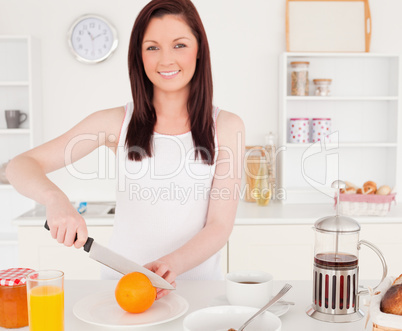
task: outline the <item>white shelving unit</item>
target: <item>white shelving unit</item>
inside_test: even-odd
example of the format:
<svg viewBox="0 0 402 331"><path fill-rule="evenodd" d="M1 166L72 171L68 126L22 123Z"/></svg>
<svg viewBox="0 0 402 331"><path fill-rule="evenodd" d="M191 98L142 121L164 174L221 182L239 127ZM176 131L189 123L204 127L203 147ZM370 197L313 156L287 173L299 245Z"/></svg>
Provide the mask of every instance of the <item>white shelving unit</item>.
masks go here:
<svg viewBox="0 0 402 331"><path fill-rule="evenodd" d="M386 184L392 187L402 187L401 176L402 121L401 110L401 57L395 54L355 53L283 53L280 59L280 129L279 142L283 149L279 156L279 187L287 193L283 203L333 203L333 192L330 188L332 181L338 178L349 181L359 186L369 179L380 185ZM332 130L331 142L323 143L296 144L288 142L288 128L289 118L331 118ZM309 70L310 91L308 96L291 96L291 69L289 64L294 61L310 61ZM317 78L332 78L331 96L314 96L315 87L312 80ZM398 201L402 197L397 195Z"/></svg>
<svg viewBox="0 0 402 331"><path fill-rule="evenodd" d="M41 123L40 60L39 45L38 41L29 36L0 36L0 132L1 146L9 145L7 151L0 150L0 163L4 163L21 151L31 148L40 142ZM28 114L28 119L17 129L7 129L4 112L6 109L17 109Z"/></svg>
<svg viewBox="0 0 402 331"><path fill-rule="evenodd" d="M39 42L30 36L10 36L0 35L0 164L5 163L16 155L33 147L41 142L41 106L40 55ZM0 184L0 198L2 202L2 218L0 224L0 232L4 236L0 238L0 247L8 243L1 238L5 237L15 236L17 230L11 226L11 220L25 209L27 210L33 207L34 203L18 194L10 184ZM17 129L7 129L5 115L5 111L14 109L27 113L28 119Z"/></svg>

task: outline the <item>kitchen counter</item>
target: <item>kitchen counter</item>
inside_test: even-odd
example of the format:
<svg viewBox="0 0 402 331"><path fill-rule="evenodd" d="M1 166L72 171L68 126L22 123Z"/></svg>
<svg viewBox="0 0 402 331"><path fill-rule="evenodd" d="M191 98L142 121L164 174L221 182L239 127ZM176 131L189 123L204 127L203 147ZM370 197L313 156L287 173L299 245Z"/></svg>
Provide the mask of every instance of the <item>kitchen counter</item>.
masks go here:
<svg viewBox="0 0 402 331"><path fill-rule="evenodd" d="M316 220L322 217L336 214L333 204L282 204L278 202L271 202L267 207L261 207L254 203L240 201L236 216L235 225L277 225L296 224L300 225L307 224L314 224ZM114 206L113 202L98 202L92 205L89 201L87 212L83 214L89 226L113 226L113 214L108 214L108 211ZM398 205L392 204L390 212L385 216L368 216L352 217L362 224L393 223L402 223L402 205ZM22 215L13 221L17 226L43 226L45 218L45 207L39 206L34 210L30 211Z"/></svg>
<svg viewBox="0 0 402 331"><path fill-rule="evenodd" d="M312 226L319 218L335 214L332 204L287 204L273 203L263 208L256 204L240 201L234 228L228 242L221 250L223 274L232 270L251 269L261 269L273 273L276 279L287 280L289 274L293 274L293 279L307 280L312 277L311 267L315 241ZM46 218L44 207L40 207L15 220L18 230L19 265L38 269L57 268L65 271L68 279L100 279L100 265L94 261L88 261L87 253L58 244L43 227ZM355 219L362 225L361 238L370 241L382 251L388 264L390 275L400 275L402 268L402 262L400 255L402 244L400 237L402 230L402 206L392 205L390 213L386 216L359 217ZM114 202L104 202L100 203L90 203L84 216L87 223L90 236L102 245L108 245L113 231L113 214L108 214L114 206ZM360 255L362 277L366 279L376 279L380 277L381 265L375 264L380 261L372 256L369 249L362 249ZM300 267L297 273L293 273L296 260Z"/></svg>
<svg viewBox="0 0 402 331"><path fill-rule="evenodd" d="M351 323L327 323L315 320L307 316L305 312L306 308L311 304L312 289L312 282L308 281L288 281L293 287L286 295L284 299L290 301L294 301L295 305L290 307L289 311L280 317L283 323L281 331L320 331L324 330L329 331L353 331L364 330L365 317L359 321ZM177 288L176 293L186 299L189 304L189 309L186 314L175 320L160 325L143 327L124 328L124 330L149 331L178 331L182 330L182 324L185 316L194 311L200 309L210 306L216 298L225 294L225 281L177 281ZM65 280L65 331L98 331L109 330L110 328L102 327L88 324L76 318L73 312L74 305L80 300L88 295L102 291L109 290L113 292L117 281L107 280L86 281L82 280ZM278 281L274 283L274 292L277 292L284 285L284 281ZM367 313L367 307L361 304L361 309ZM372 285L371 282L361 282L361 284ZM18 329L24 331L28 331L29 327ZM6 329L0 328L0 330L8 330ZM368 328L371 329L370 323Z"/></svg>
<svg viewBox="0 0 402 331"><path fill-rule="evenodd" d="M261 207L253 203L249 203L242 201L240 201L237 212L235 225L260 225L269 224L273 225L296 224L300 225L307 224L314 224L319 218L336 214L334 204L282 204L277 202L271 203L265 207ZM390 211L386 216L366 216L352 217L362 224L391 223L402 223L402 206L394 204L392 204Z"/></svg>

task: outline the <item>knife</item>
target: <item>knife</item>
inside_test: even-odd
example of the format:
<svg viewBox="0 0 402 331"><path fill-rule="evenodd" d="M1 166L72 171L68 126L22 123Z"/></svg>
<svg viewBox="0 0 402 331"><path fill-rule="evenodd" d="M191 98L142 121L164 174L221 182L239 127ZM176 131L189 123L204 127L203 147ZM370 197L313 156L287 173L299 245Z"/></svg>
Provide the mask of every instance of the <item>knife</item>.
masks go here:
<svg viewBox="0 0 402 331"><path fill-rule="evenodd" d="M92 238L89 236L86 242L83 247L85 251L89 253L89 257L124 275L133 272L138 272L142 273L147 276L150 280L153 286L158 288L171 290L175 289L171 284L161 277L148 269L130 260L99 244ZM46 220L44 227L48 230L50 229ZM77 233L75 239L77 241Z"/></svg>

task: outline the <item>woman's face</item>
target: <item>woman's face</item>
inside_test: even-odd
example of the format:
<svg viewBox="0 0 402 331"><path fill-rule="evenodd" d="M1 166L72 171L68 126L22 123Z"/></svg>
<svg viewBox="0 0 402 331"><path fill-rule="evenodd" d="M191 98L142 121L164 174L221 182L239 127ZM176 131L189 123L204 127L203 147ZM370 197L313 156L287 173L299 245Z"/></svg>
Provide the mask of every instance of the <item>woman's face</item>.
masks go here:
<svg viewBox="0 0 402 331"><path fill-rule="evenodd" d="M152 18L145 32L142 47L142 53L143 63L146 74L156 89L167 92L173 92L188 88L196 68L198 49L198 43L190 28L183 19L179 16L167 14L160 18Z"/></svg>

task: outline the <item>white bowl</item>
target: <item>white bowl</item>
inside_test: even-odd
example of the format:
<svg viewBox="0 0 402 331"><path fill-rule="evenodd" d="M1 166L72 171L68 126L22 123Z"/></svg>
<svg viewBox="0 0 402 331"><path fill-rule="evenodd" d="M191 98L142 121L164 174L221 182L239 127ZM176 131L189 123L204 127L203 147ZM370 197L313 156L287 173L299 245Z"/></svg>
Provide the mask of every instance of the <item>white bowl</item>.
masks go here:
<svg viewBox="0 0 402 331"><path fill-rule="evenodd" d="M231 328L236 330L249 318L259 310L257 308L241 306L217 306L215 307L210 307L196 311L186 316L183 323L184 331L227 331ZM282 323L280 319L275 315L267 311L266 311L247 326L247 331L280 331Z"/></svg>

